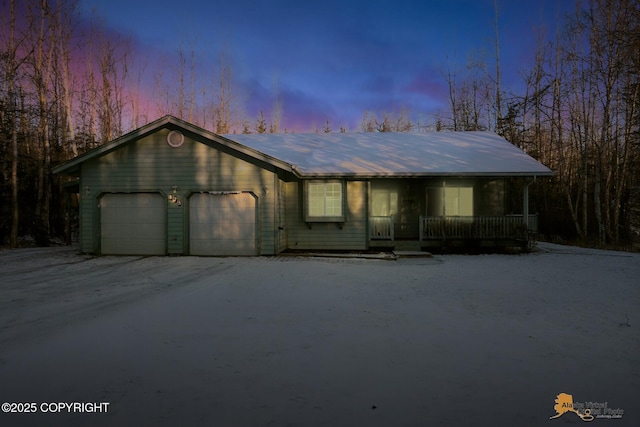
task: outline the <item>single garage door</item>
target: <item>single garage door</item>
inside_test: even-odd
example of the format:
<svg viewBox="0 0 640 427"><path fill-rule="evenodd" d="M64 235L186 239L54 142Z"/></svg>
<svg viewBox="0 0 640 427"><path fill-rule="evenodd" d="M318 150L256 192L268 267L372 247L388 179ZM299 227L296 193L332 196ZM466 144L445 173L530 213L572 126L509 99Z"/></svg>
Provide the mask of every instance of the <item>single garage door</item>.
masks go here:
<svg viewBox="0 0 640 427"><path fill-rule="evenodd" d="M256 201L251 193L198 193L191 196L189 204L189 215L190 255L229 256L249 256L257 254L256 239Z"/></svg>
<svg viewBox="0 0 640 427"><path fill-rule="evenodd" d="M101 212L101 254L138 255L164 255L166 251L166 228L165 224L166 210L166 203L163 196L157 193L143 193L121 194L116 193L103 195L100 202Z"/></svg>

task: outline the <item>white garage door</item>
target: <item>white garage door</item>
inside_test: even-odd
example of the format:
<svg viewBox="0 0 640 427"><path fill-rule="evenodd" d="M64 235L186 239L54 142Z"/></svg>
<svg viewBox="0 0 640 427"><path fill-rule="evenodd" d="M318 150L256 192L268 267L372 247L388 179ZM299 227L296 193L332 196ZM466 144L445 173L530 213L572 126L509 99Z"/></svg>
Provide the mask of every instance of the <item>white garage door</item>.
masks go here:
<svg viewBox="0 0 640 427"><path fill-rule="evenodd" d="M131 194L105 194L100 200L101 214L101 254L140 255L164 255L166 251L166 230L165 221L166 203L162 195L155 193L135 193Z"/></svg>
<svg viewBox="0 0 640 427"><path fill-rule="evenodd" d="M256 245L256 201L252 194L246 193L233 193L217 194L199 193L191 196L189 204L190 250L190 255L211 255L215 256L238 255L250 256L257 254Z"/></svg>

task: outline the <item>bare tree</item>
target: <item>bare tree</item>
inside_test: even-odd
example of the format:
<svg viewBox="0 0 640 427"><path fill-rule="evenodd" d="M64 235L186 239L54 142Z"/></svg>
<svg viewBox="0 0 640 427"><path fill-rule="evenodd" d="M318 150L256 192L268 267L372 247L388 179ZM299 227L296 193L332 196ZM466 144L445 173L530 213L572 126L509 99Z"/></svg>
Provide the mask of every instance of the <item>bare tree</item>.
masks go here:
<svg viewBox="0 0 640 427"><path fill-rule="evenodd" d="M38 116L37 132L39 161L37 190L35 234L39 243L46 243L50 228L49 217L51 194L51 154L49 116L52 106L49 99L52 79L52 68L57 36L55 19L58 15L47 0L42 0L38 3L29 3L27 8L29 20L34 23L34 37L31 41L34 53L29 64L31 81L36 95Z"/></svg>
<svg viewBox="0 0 640 427"><path fill-rule="evenodd" d="M501 77L500 51L499 30L499 16L497 0L494 0L494 15L495 45L496 72L495 81L495 101L496 119L494 125L494 129L500 134L502 134L502 100Z"/></svg>
<svg viewBox="0 0 640 427"><path fill-rule="evenodd" d="M142 80L146 69L146 64L136 63L131 65L134 67L135 78L131 83L130 90L131 88L131 97L130 97L132 121L132 128L137 129L144 122L148 121L147 113L148 109L141 105Z"/></svg>
<svg viewBox="0 0 640 427"><path fill-rule="evenodd" d="M272 113L272 119L269 132L272 133L276 133L280 132L280 128L282 117L282 102L279 95L278 82L277 77L274 77L273 89L274 91L274 97Z"/></svg>
<svg viewBox="0 0 640 427"><path fill-rule="evenodd" d="M372 132L376 131L377 127L377 118L376 118L374 113L367 111L363 112L363 117L361 121L361 131L364 132Z"/></svg>
<svg viewBox="0 0 640 427"><path fill-rule="evenodd" d="M195 69L195 50L192 48L190 51L190 64L189 68L190 72L189 93L189 103L187 119L189 122L193 122L195 117L196 99L195 92L195 80L196 76Z"/></svg>
<svg viewBox="0 0 640 427"><path fill-rule="evenodd" d="M378 119L377 115L371 112L365 111L361 122L361 130L364 132L408 132L413 130L414 126L412 122L410 113L407 109L403 109L396 113L382 112L382 119Z"/></svg>
<svg viewBox="0 0 640 427"><path fill-rule="evenodd" d="M14 248L18 245L17 238L18 234L20 217L19 213L18 186L18 166L19 160L17 119L18 121L17 108L17 98L16 79L18 71L24 60L18 57L16 37L16 20L17 16L15 0L10 0L9 6L8 23L1 21L3 25L8 24L9 29L6 53L2 56L3 62L3 78L6 89L6 98L0 99L0 103L5 105L0 105L0 123L5 123L9 124L11 161L10 181L11 193L11 223L9 237L9 241L10 247Z"/></svg>
<svg viewBox="0 0 640 427"><path fill-rule="evenodd" d="M448 85L449 93L449 98L450 106L452 117L452 127L454 131L458 130L457 112L458 110L457 85L457 78L456 67L454 64L453 68L449 65L447 69L446 80Z"/></svg>
<svg viewBox="0 0 640 427"><path fill-rule="evenodd" d="M218 88L217 101L214 112L214 124L215 132L221 134L226 134L230 132L231 126L231 112L233 104L232 87L232 66L227 54L224 50L220 55L219 64L219 71Z"/></svg>
<svg viewBox="0 0 640 427"><path fill-rule="evenodd" d="M471 58L465 66L464 75L460 78L456 67L449 67L446 78L449 88L449 97L452 119L451 128L456 131L482 130L491 129L491 111L494 105L490 89L492 85L486 71L487 67L482 58ZM483 111L487 112L484 116Z"/></svg>
<svg viewBox="0 0 640 427"><path fill-rule="evenodd" d="M563 197L565 210L556 214L565 214L571 219L578 237L586 241L593 234L600 245L610 242L617 243L629 227L623 223L622 213L627 211L625 195L638 172L638 136L640 127L637 119L640 75L638 68L640 2L636 0L587 0L577 3L575 14L565 18L566 30L558 34L554 49L543 48L544 40L540 39L534 68L526 77L527 87L525 96L517 105L522 125L521 145L557 172L550 184L557 189L547 193ZM510 126L518 127L517 118Z"/></svg>
<svg viewBox="0 0 640 427"><path fill-rule="evenodd" d="M76 141L74 113L73 110L73 79L70 69L71 55L70 51L72 30L74 25L73 16L76 6L76 0L71 0L65 2L61 0L58 11L59 15L57 29L58 54L55 58L56 62L56 66L54 71L58 74L57 79L59 88L60 110L60 138L65 145L68 141L72 156L78 156L78 149Z"/></svg>
<svg viewBox="0 0 640 427"><path fill-rule="evenodd" d="M178 118L184 119L185 95L185 85L186 63L186 59L185 54L182 47L178 47L178 59L179 63L178 72L178 97L177 104L175 108L176 113Z"/></svg>

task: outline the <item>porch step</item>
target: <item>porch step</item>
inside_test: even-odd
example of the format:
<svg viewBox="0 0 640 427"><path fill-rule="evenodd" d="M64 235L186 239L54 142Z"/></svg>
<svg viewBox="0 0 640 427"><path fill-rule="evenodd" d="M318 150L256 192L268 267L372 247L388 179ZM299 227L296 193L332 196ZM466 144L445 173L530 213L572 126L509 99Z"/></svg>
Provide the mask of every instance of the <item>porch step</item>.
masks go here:
<svg viewBox="0 0 640 427"><path fill-rule="evenodd" d="M421 250L420 241L416 240L397 240L394 242L394 249L397 251L414 251L418 252Z"/></svg>
<svg viewBox="0 0 640 427"><path fill-rule="evenodd" d="M432 256L432 254L428 252L422 251L411 251L395 250L394 249L393 254L396 258L428 258Z"/></svg>
<svg viewBox="0 0 640 427"><path fill-rule="evenodd" d="M431 257L430 253L421 250L420 241L404 241L395 241L393 255L399 258L416 257Z"/></svg>

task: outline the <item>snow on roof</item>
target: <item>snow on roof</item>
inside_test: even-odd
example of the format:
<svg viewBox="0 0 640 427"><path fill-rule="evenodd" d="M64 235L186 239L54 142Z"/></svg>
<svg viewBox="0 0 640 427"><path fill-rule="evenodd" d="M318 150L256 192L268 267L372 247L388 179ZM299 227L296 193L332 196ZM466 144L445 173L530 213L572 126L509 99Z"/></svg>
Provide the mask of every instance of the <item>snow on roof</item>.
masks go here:
<svg viewBox="0 0 640 427"><path fill-rule="evenodd" d="M324 133L302 134L243 134L223 135L228 139L290 164L302 175L342 175L365 176L419 175L438 175L551 176L552 171L495 133L487 132L439 132L417 133L386 133Z"/></svg>

